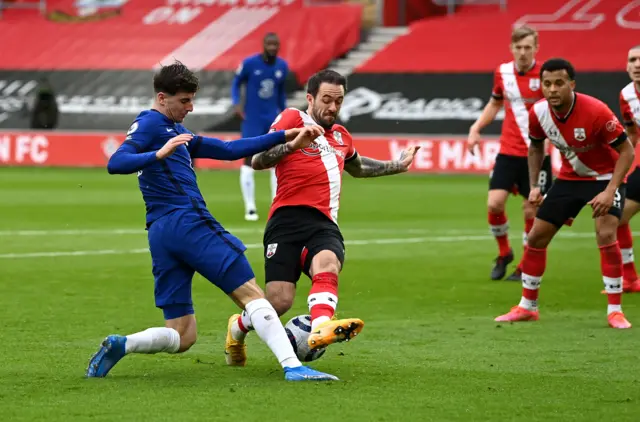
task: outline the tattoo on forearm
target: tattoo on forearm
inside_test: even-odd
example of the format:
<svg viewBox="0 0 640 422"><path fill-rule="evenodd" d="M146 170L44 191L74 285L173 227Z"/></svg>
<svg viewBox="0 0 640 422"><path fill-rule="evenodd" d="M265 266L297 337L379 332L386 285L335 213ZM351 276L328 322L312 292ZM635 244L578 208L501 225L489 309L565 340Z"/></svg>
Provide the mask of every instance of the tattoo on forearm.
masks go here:
<svg viewBox="0 0 640 422"><path fill-rule="evenodd" d="M260 153L254 156L252 160L252 167L257 170L270 168L277 164L283 157L291 152L287 144L279 144L266 151Z"/></svg>
<svg viewBox="0 0 640 422"><path fill-rule="evenodd" d="M376 177L401 173L406 171L405 166L399 161L381 161L365 157L356 157L355 159L346 163L345 168L352 176L364 178L369 177Z"/></svg>

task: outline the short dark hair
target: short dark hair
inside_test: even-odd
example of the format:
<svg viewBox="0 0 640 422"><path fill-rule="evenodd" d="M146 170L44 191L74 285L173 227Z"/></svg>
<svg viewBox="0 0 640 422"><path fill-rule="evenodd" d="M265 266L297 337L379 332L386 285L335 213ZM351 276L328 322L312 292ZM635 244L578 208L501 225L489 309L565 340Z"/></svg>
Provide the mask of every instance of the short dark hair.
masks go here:
<svg viewBox="0 0 640 422"><path fill-rule="evenodd" d="M166 66L162 66L160 70L154 75L153 82L155 94L161 92L171 95L175 95L179 92L192 93L196 93L199 87L199 81L197 76L181 62L177 60L173 64Z"/></svg>
<svg viewBox="0 0 640 422"><path fill-rule="evenodd" d="M315 98L318 93L321 84L326 83L343 86L346 92L347 86L346 78L342 75L330 69L326 69L319 72L315 74L308 80L307 87L307 93L311 94Z"/></svg>
<svg viewBox="0 0 640 422"><path fill-rule="evenodd" d="M542 79L543 72L547 71L550 72L564 70L566 71L568 75L570 80L575 80L575 70L573 66L570 62L565 59L561 58L553 58L544 62L540 70L540 76Z"/></svg>

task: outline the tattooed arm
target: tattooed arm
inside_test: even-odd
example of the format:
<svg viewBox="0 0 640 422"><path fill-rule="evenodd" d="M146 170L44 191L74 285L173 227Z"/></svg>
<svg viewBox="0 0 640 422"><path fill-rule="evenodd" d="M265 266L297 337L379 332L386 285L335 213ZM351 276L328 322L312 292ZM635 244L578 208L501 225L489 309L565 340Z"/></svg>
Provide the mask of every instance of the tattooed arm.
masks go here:
<svg viewBox="0 0 640 422"><path fill-rule="evenodd" d="M261 170L270 168L274 166L286 155L290 154L293 150L288 143L277 145L268 150L253 156L251 164L254 170Z"/></svg>
<svg viewBox="0 0 640 422"><path fill-rule="evenodd" d="M366 178L375 177L398 174L407 171L419 147L411 147L402 151L399 160L381 161L366 157L362 157L357 155L352 159L346 162L344 169L352 176L358 178Z"/></svg>
<svg viewBox="0 0 640 422"><path fill-rule="evenodd" d="M320 126L314 125L300 128L289 129L285 131L285 135L286 143L277 145L263 152L253 155L251 164L254 170L263 170L275 166L284 156L293 152L310 146L316 138L325 132Z"/></svg>

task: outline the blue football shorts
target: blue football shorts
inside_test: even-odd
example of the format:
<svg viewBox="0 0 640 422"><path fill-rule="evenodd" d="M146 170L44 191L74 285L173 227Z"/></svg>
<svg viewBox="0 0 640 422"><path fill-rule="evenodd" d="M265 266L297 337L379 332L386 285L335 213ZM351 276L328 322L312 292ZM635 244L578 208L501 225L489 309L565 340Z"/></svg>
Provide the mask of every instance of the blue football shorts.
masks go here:
<svg viewBox="0 0 640 422"><path fill-rule="evenodd" d="M153 222L147 231L152 261L152 269L155 281L154 293L156 307L163 309L165 319L171 319L194 313L192 297L192 279L196 271L227 294L232 292L255 277L251 267L244 254L246 247L240 240L228 232L206 211L187 209L174 211Z"/></svg>

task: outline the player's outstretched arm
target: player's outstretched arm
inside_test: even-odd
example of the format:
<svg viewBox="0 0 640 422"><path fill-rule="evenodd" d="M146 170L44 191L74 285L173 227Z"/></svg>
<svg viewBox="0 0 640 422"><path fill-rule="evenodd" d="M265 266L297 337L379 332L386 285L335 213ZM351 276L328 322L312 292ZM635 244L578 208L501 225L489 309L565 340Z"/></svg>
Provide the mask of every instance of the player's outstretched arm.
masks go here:
<svg viewBox="0 0 640 422"><path fill-rule="evenodd" d="M362 157L357 155L352 159L346 162L344 167L347 172L354 177L359 178L365 178L392 175L407 172L412 162L415 155L420 147L418 146L413 146L402 151L398 160L384 161L377 160L367 157Z"/></svg>
<svg viewBox="0 0 640 422"><path fill-rule="evenodd" d="M275 146L267 150L253 156L252 161L252 168L255 170L263 170L274 166L285 156L297 150L305 148L310 146L316 138L324 133L324 129L316 125L301 128L287 129L287 143Z"/></svg>
<svg viewBox="0 0 640 422"><path fill-rule="evenodd" d="M205 158L230 161L239 159L259 153L279 144L286 142L285 131L279 131L256 137L244 138L232 141L225 141L215 138L202 137L200 136L196 137L190 148L190 153L193 158Z"/></svg>
<svg viewBox="0 0 640 422"><path fill-rule="evenodd" d="M142 170L157 161L156 151L138 153L135 145L125 141L110 158L107 165L107 170L109 174L131 174L136 172Z"/></svg>
<svg viewBox="0 0 640 422"><path fill-rule="evenodd" d="M310 126L310 127L290 129L272 132L265 135L248 138L244 138L228 142L213 138L197 137L195 141L190 148L190 153L193 158L207 158L231 161L254 155L267 150L277 145L281 145L286 149L292 151L309 146L316 137L323 133L322 129L318 126Z"/></svg>
<svg viewBox="0 0 640 422"><path fill-rule="evenodd" d="M282 144L271 148L268 150L255 155L252 158L252 162L251 162L253 170L262 170L267 169L273 167L281 161L286 155L287 155L294 151L286 144Z"/></svg>

